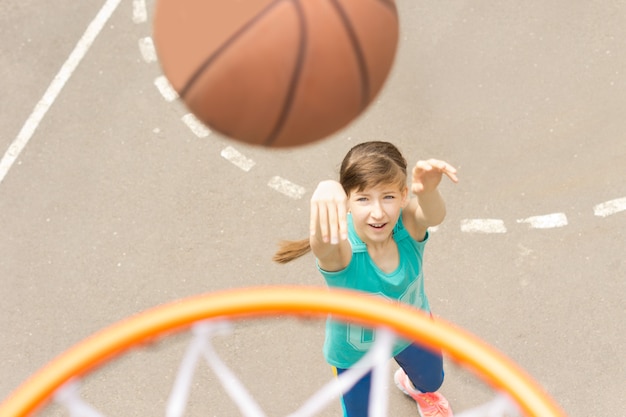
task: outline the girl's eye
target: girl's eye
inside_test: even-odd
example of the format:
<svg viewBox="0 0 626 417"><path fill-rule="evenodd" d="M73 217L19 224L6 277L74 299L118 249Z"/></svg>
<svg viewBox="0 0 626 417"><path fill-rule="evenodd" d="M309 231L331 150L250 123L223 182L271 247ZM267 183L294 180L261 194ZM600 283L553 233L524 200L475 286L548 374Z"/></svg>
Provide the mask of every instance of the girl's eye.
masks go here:
<svg viewBox="0 0 626 417"><path fill-rule="evenodd" d="M383 198L387 199L395 199L395 196L393 195L388 195Z"/></svg>

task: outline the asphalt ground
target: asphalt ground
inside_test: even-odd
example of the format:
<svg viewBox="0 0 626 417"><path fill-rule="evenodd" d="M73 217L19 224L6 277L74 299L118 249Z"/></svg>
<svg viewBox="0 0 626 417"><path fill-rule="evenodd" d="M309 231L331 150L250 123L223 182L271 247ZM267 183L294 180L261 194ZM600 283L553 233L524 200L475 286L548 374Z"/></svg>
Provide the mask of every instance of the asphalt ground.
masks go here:
<svg viewBox="0 0 626 417"><path fill-rule="evenodd" d="M6 0L0 7L0 87L1 91L0 274L3 296L0 302L0 399L43 365L82 339L111 324L153 306L214 290L272 284L323 285L310 255L287 266L272 265L271 256L278 240L307 236L308 199L319 180L336 177L340 160L350 147L363 140L388 139L399 146L410 161L433 157L445 159L459 168L460 183L441 185L450 210L445 223L433 231L427 250L425 271L427 290L434 313L465 328L509 356L532 375L571 416L626 416L625 308L626 148L626 47L626 2L517 1L436 3L400 0L401 43L394 69L381 95L362 117L332 137L306 148L272 150L241 145L197 126L186 117L187 111L160 86L161 70L150 54L152 1L107 2L112 16L98 18L105 0L41 2ZM287 414L332 376L321 355L323 322L275 319L244 325L218 349L270 415ZM176 336L165 347L132 354L106 367L83 390L110 415L145 415L164 403L186 342ZM442 391L459 410L481 402L489 390L450 361ZM212 415L237 415L210 376L195 384L190 407ZM414 415L414 405L395 391L390 392L393 415ZM87 34L87 25L96 20L104 26ZM341 415L336 403L324 415Z"/></svg>

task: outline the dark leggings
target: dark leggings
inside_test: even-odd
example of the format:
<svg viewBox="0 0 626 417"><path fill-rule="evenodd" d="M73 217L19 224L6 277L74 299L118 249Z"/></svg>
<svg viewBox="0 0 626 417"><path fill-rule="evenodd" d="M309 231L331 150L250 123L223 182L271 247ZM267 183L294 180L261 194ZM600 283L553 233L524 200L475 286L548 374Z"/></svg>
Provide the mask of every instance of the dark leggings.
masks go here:
<svg viewBox="0 0 626 417"><path fill-rule="evenodd" d="M422 392L432 392L437 391L443 382L444 376L442 355L439 353L435 353L418 345L412 344L394 357L395 360L406 373L416 389ZM369 399L371 380L371 371L360 380L356 384L353 388L342 396L342 404L344 417L368 417L368 411ZM346 371L346 369L337 368L336 370L338 375Z"/></svg>

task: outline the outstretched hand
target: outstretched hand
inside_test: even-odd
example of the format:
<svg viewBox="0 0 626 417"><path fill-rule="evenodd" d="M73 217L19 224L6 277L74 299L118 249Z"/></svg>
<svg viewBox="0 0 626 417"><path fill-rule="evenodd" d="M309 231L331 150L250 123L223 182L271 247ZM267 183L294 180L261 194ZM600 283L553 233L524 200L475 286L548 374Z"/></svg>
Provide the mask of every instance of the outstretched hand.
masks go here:
<svg viewBox="0 0 626 417"><path fill-rule="evenodd" d="M435 190L439 185L444 174L453 182L457 184L458 180L456 174L457 170L453 166L442 160L430 159L426 161L418 161L414 167L412 173L412 180L411 191L417 195Z"/></svg>
<svg viewBox="0 0 626 417"><path fill-rule="evenodd" d="M313 236L320 232L322 241L325 243L337 244L341 240L347 239L347 196L341 184L336 181L329 180L320 182L312 195L311 200L310 235Z"/></svg>

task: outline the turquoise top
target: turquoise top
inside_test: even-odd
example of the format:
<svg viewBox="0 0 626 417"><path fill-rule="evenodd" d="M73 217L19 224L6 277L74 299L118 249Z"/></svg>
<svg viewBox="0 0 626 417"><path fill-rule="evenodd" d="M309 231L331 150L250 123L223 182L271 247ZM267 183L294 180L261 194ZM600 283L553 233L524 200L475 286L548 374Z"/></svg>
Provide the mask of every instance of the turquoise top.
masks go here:
<svg viewBox="0 0 626 417"><path fill-rule="evenodd" d="M390 273L383 272L370 257L366 245L358 236L354 228L352 217L348 213L348 238L352 248L352 258L348 266L341 271L331 272L325 271L317 266L329 286L360 291L405 303L430 313L430 307L424 289L422 265L424 247L429 237L428 232L423 241L419 242L413 239L403 225L401 215L393 231L393 238L397 245L400 259L398 268ZM357 325L334 320L330 315L326 324L326 336L323 351L327 362L333 366L345 369L350 367L360 359L371 347L375 339L375 330ZM394 346L393 355L397 355L411 343L406 340L399 339Z"/></svg>

